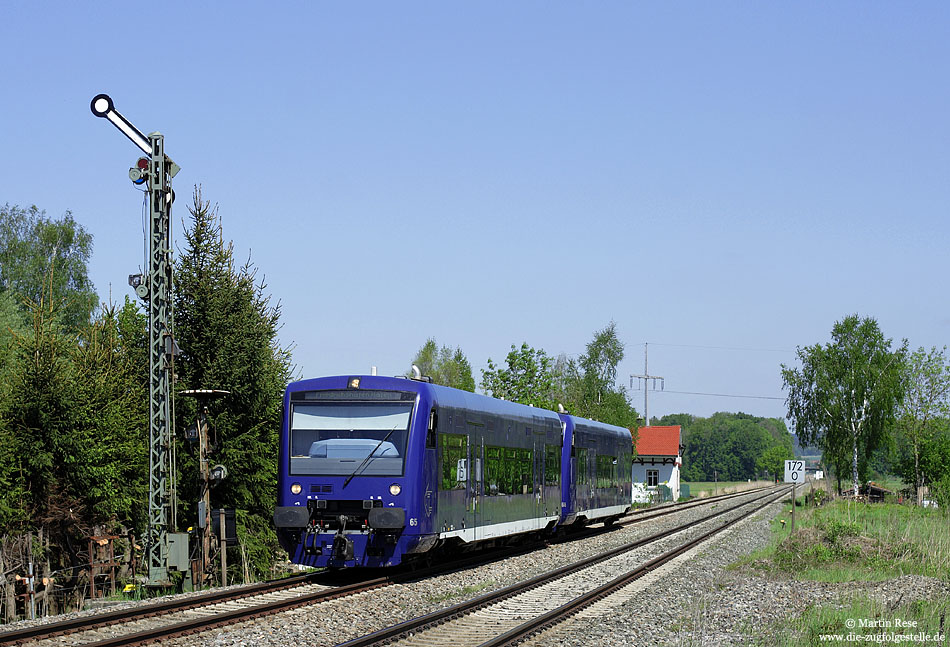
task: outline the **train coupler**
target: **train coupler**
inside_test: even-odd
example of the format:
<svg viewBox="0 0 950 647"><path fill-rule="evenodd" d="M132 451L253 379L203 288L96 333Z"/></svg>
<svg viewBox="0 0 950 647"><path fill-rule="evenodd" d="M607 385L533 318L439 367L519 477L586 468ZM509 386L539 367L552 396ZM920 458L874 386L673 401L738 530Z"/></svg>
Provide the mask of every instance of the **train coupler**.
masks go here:
<svg viewBox="0 0 950 647"><path fill-rule="evenodd" d="M334 558L345 561L352 560L354 559L354 544L353 540L348 538L345 535L339 534L334 538L332 552Z"/></svg>

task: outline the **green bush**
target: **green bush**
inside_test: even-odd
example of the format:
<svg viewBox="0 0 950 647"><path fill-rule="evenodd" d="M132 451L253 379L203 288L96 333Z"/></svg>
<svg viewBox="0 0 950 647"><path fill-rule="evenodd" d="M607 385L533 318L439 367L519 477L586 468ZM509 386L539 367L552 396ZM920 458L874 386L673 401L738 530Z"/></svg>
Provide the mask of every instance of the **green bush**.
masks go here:
<svg viewBox="0 0 950 647"><path fill-rule="evenodd" d="M936 502L941 510L946 514L950 514L950 473L943 476L940 480L930 486L933 498Z"/></svg>
<svg viewBox="0 0 950 647"><path fill-rule="evenodd" d="M858 537L861 533L861 529L856 523L843 521L836 519L830 519L820 523L820 527L824 534L826 540L833 545L839 543L842 538L849 537Z"/></svg>

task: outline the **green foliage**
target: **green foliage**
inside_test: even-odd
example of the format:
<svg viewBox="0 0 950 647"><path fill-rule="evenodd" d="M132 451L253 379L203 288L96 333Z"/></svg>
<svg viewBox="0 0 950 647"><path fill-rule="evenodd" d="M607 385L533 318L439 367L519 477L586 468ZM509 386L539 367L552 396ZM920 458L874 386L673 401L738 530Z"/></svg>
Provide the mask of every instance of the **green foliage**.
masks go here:
<svg viewBox="0 0 950 647"><path fill-rule="evenodd" d="M855 633L855 621L870 621L869 627L887 627L897 619L916 623L911 627L897 627L885 629L858 629L858 637L869 634L895 637L924 634L934 635L947 633L944 627L946 617L950 614L950 597L941 593L934 599L925 600L919 599L909 601L902 595L895 603L858 593L850 593L831 597L820 604L807 606L799 617L783 617L770 626L756 622L754 632L754 644L769 645L775 647L806 647L832 642L828 636L844 637L838 644L847 644L849 635Z"/></svg>
<svg viewBox="0 0 950 647"><path fill-rule="evenodd" d="M686 434L695 420L700 419L690 414L682 413L676 414L667 414L660 418L655 418L653 424L660 426L680 426L683 433Z"/></svg>
<svg viewBox="0 0 950 647"><path fill-rule="evenodd" d="M148 467L148 357L146 315L127 297L123 306L105 306L91 316L95 297L85 271L92 238L68 215L55 222L37 210L5 206L0 213L0 535L42 529L50 540L53 569L81 562L77 552L96 526L114 531L125 525L141 536L145 525ZM239 508L240 528L252 567L259 574L268 572L277 547L271 524L282 391L290 375L289 351L278 347L279 307L272 306L249 263L236 269L231 246L223 242L220 222L196 192L192 227L186 234L187 249L176 267L177 338L183 351L175 368L181 387L225 388L233 395L214 413L216 452L212 458L228 466L231 476L213 492L213 505ZM179 447L181 519L193 521L197 482L195 458ZM178 428L194 420L194 402L179 398Z"/></svg>
<svg viewBox="0 0 950 647"><path fill-rule="evenodd" d="M780 478L784 473L784 465L786 460L791 460L795 458L794 453L791 448L785 445L774 445L766 449L763 453L756 461L756 465L757 473L765 473L774 479Z"/></svg>
<svg viewBox="0 0 950 647"><path fill-rule="evenodd" d="M745 562L757 568L774 569L786 572L797 578L833 582L843 582L859 580L881 580L913 573L950 581L950 536L946 531L946 518L940 511L898 504L862 504L844 500L830 502L816 508L798 508L795 533L773 522L773 538L768 547L751 555Z"/></svg>
<svg viewBox="0 0 950 647"><path fill-rule="evenodd" d="M416 354L412 364L418 367L423 375L431 377L434 383L472 392L475 392L475 382L472 372L471 365L459 347L454 350L447 346L439 347L434 338L429 338Z"/></svg>
<svg viewBox="0 0 950 647"><path fill-rule="evenodd" d="M624 355L624 344L620 341L615 322L611 322L604 329L596 332L575 365L571 365L566 377L565 404L571 412L580 416L636 430L638 423L638 414L630 403L625 387L616 384L617 368Z"/></svg>
<svg viewBox="0 0 950 647"><path fill-rule="evenodd" d="M55 306L61 326L68 331L77 331L88 322L97 303L97 297L87 272L87 264L92 251L92 237L76 222L68 210L61 219L53 220L35 206L25 209L7 204L0 208L0 291L9 291L26 304L37 304L42 300Z"/></svg>
<svg viewBox="0 0 950 647"><path fill-rule="evenodd" d="M904 364L907 347L906 341L895 351L891 350L892 340L885 338L874 319L852 315L834 324L831 343L797 348L801 369L782 366L783 383L787 391L788 418L792 419L802 444L818 443L840 479L850 462L854 490L866 479L869 458L877 448L885 443L904 395Z"/></svg>
<svg viewBox="0 0 950 647"><path fill-rule="evenodd" d="M62 548L80 544L96 525L133 525L140 517L146 482L144 432L147 407L141 377L119 334L116 310L104 307L79 335L65 333L56 306L43 297L33 306L31 330L16 336L6 389L9 396L0 409L0 434L4 435L0 463L3 467L0 519L4 533L43 527L62 560Z"/></svg>
<svg viewBox="0 0 950 647"><path fill-rule="evenodd" d="M741 480L757 478L764 472L775 474L784 470L784 460L793 458L792 440L782 420L757 417L742 413L731 413L719 412L709 418L693 417L683 433L684 454L683 461L683 478L687 481L711 481L716 477L721 481Z"/></svg>
<svg viewBox="0 0 950 647"><path fill-rule="evenodd" d="M931 437L923 441L920 445L920 457L918 466L921 482L929 485L934 499L943 510L950 511L950 421L942 420L940 425ZM905 465L905 472L910 472L910 460Z"/></svg>
<svg viewBox="0 0 950 647"><path fill-rule="evenodd" d="M11 371L15 361L14 352L14 341L16 337L25 334L28 328L28 321L18 307L14 298L10 292L0 291L0 401L4 401L8 396L7 391L10 383Z"/></svg>
<svg viewBox="0 0 950 647"><path fill-rule="evenodd" d="M145 333L145 320L128 297L121 312L112 307L102 310L92 324L83 331L74 358L77 379L73 392L73 433L70 437L70 452L84 468L70 478L76 493L84 493L96 519L111 520L130 527L141 526L145 516L142 501L146 498L148 393L145 380L146 371L136 350ZM125 330L120 321L126 319Z"/></svg>
<svg viewBox="0 0 950 647"><path fill-rule="evenodd" d="M946 515L950 515L950 473L943 475L940 479L932 482L931 489L931 493L940 510Z"/></svg>
<svg viewBox="0 0 950 647"><path fill-rule="evenodd" d="M70 345L59 324L55 310L43 298L33 311L32 330L25 336L17 338L15 346L15 364L10 376L9 397L4 404L3 417L11 433L10 442L18 464L16 468L24 494L23 502L27 519L46 515L53 504L51 498L58 488L60 479L73 470L64 470L75 458L67 454L71 441L70 407L71 403L70 392L75 383L74 366L68 355Z"/></svg>
<svg viewBox="0 0 950 647"><path fill-rule="evenodd" d="M555 382L552 369L552 360L543 349L536 350L524 342L519 349L512 345L506 359L506 365L502 367L496 366L490 357L487 362L488 368L482 371L481 387L488 394L495 397L553 410L557 404L554 400L554 386Z"/></svg>
<svg viewBox="0 0 950 647"><path fill-rule="evenodd" d="M914 485L915 490L928 483L934 483L944 476L950 476L950 461L945 465L934 463L933 454L940 454L941 442L939 436L947 434L948 423L947 418L950 414L950 365L946 353L946 347L939 349L935 347L928 351L923 348L918 349L907 358L903 379L905 395L899 414L896 432L899 442L897 471L902 475L905 481ZM921 462L929 463L926 467Z"/></svg>
<svg viewBox="0 0 950 647"><path fill-rule="evenodd" d="M853 521L832 518L823 520L819 523L819 527L824 533L825 540L831 544L839 544L842 538L851 537L858 537L861 533L861 528Z"/></svg>
<svg viewBox="0 0 950 647"><path fill-rule="evenodd" d="M624 358L624 346L617 334L615 322L611 322L603 330L596 332L593 340L587 344L585 353L580 357L579 362L585 389L585 395L590 398L602 396L606 392L615 388L618 364Z"/></svg>
<svg viewBox="0 0 950 647"><path fill-rule="evenodd" d="M273 511L282 393L291 376L290 353L278 344L280 307L271 304L263 283L256 281L255 270L249 263L239 267L235 265L232 243L225 243L219 217L196 189L191 214L191 223L185 234L185 249L178 259L175 306L177 337L181 352L178 362L178 389L224 389L231 395L211 405L214 448L212 461L226 465L230 476L212 491L212 507L234 507L245 511L246 546L253 569L260 575L268 572L277 542L270 520ZM194 502L198 499L197 480L198 470L193 448L181 447L179 452L181 519L194 520ZM194 423L196 412L194 400L179 397L176 424L181 429Z"/></svg>

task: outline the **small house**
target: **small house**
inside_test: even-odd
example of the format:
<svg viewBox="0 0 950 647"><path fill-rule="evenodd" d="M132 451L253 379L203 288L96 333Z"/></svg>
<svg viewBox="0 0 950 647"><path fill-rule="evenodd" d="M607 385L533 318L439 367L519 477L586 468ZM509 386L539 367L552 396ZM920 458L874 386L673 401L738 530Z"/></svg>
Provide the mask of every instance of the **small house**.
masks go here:
<svg viewBox="0 0 950 647"><path fill-rule="evenodd" d="M681 443L681 426L648 426L639 428L636 444L636 455L633 459L632 470L633 491L634 502L644 502L657 499L657 494L660 485L666 486L671 492L674 502L680 498L680 470L682 463L682 454L684 447Z"/></svg>

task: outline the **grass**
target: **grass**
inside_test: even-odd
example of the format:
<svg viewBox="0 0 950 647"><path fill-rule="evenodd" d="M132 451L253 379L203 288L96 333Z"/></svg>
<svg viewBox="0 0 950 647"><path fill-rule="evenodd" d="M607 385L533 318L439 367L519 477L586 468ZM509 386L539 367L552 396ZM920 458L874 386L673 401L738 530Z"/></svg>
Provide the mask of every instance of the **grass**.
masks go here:
<svg viewBox="0 0 950 647"><path fill-rule="evenodd" d="M782 515L772 521L772 538L768 545L738 563L761 571L781 573L795 578L828 582L878 581L909 574L928 576L950 582L950 519L943 511L896 504L866 504L840 500L818 508L797 508L796 531L792 533L790 523L781 524L782 519L789 523L791 507L787 506Z"/></svg>

